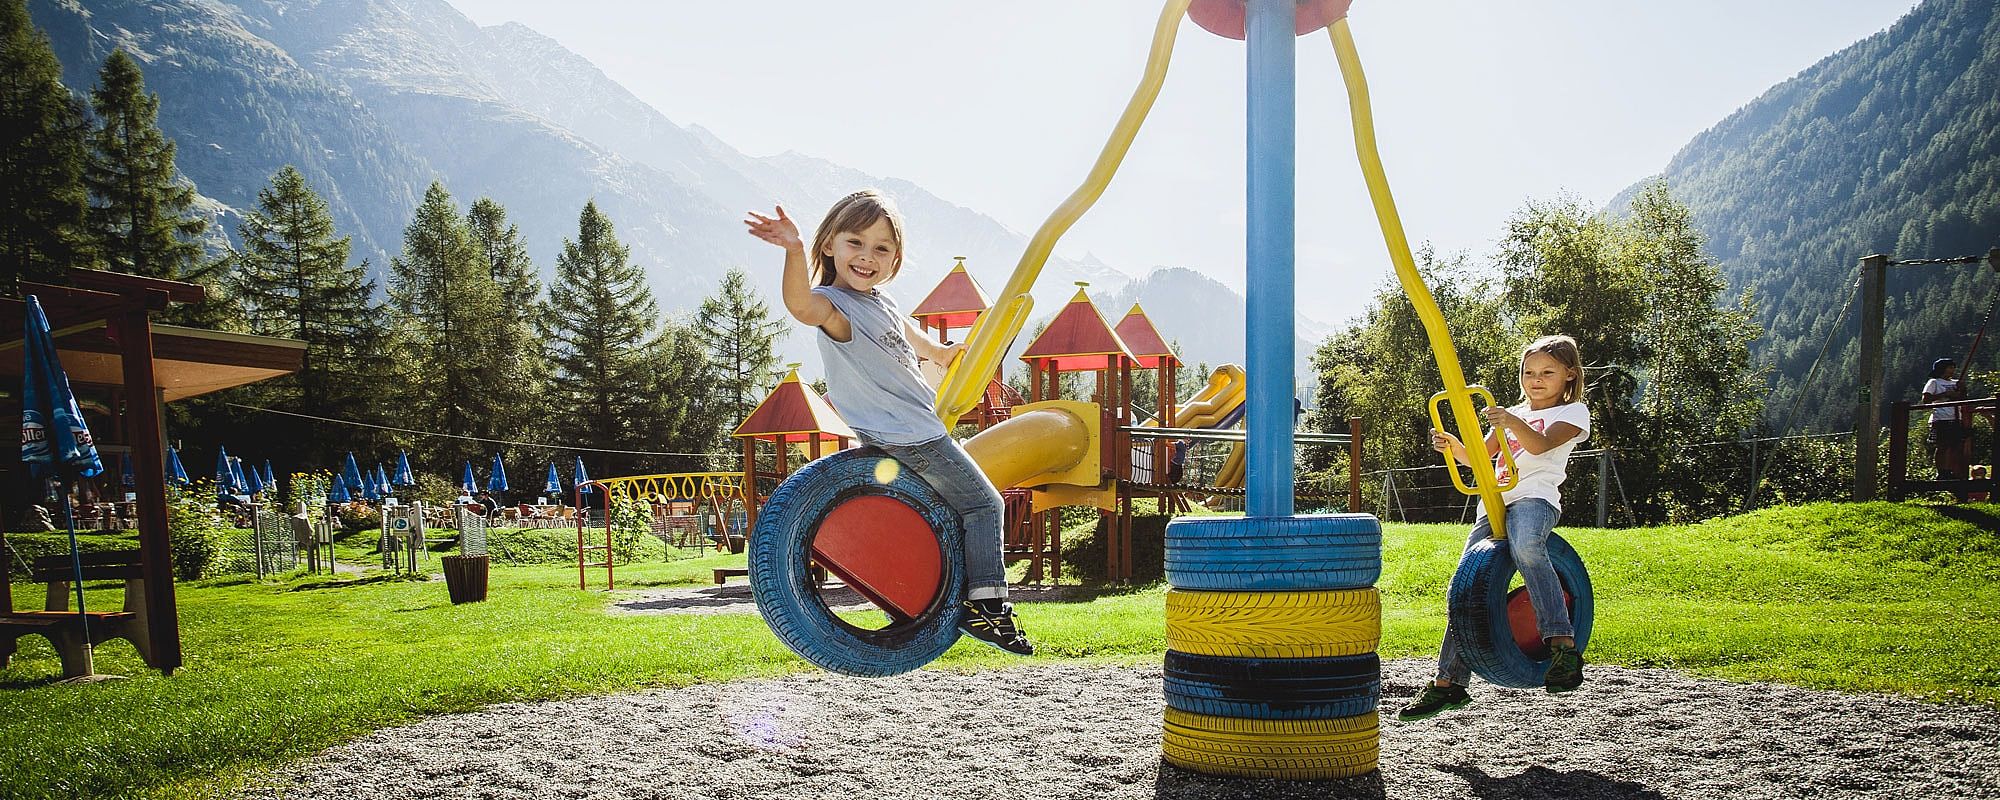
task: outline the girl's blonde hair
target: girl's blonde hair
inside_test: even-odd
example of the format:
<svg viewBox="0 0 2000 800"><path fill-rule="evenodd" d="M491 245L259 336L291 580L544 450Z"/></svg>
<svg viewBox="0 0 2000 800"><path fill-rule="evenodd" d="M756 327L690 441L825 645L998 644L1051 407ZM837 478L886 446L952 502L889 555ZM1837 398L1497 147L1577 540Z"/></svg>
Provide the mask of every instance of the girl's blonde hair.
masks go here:
<svg viewBox="0 0 2000 800"><path fill-rule="evenodd" d="M1559 401L1566 404L1580 401L1583 393L1583 374L1580 350L1575 340L1568 335L1551 335L1539 338L1525 347L1521 354L1521 361L1524 367L1526 358L1535 353L1546 353L1572 372L1571 377L1567 378ZM1524 383L1521 388L1525 398L1526 392Z"/></svg>
<svg viewBox="0 0 2000 800"><path fill-rule="evenodd" d="M835 270L832 257L826 253L833 238L840 233L856 233L864 231L883 219L888 221L896 251L894 264L891 268L889 280L893 280L899 271L903 258L904 240L902 216L892 203L876 189L864 189L846 196L832 206L816 230L811 252L813 276L818 286L832 285L835 278Z"/></svg>

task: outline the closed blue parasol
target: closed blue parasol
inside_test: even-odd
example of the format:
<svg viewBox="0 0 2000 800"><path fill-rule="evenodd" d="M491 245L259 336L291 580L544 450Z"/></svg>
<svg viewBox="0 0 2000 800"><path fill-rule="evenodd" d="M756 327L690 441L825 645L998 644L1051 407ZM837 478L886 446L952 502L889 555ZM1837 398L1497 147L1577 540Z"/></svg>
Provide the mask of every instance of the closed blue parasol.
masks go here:
<svg viewBox="0 0 2000 800"><path fill-rule="evenodd" d="M396 469L393 479L393 483L398 486L415 486L416 482L407 455L407 451L401 451L398 456Z"/></svg>
<svg viewBox="0 0 2000 800"><path fill-rule="evenodd" d="M461 482L461 488L466 495L471 495L477 492L477 481L471 464L468 460L465 464Z"/></svg>
<svg viewBox="0 0 2000 800"><path fill-rule="evenodd" d="M246 494L250 493L249 482L245 476L240 457L231 457L228 462L231 480L231 492L237 494Z"/></svg>
<svg viewBox="0 0 2000 800"><path fill-rule="evenodd" d="M236 478L225 446L218 445L218 451L215 478L218 495L227 495L235 493Z"/></svg>
<svg viewBox="0 0 2000 800"><path fill-rule="evenodd" d="M378 464L373 476L378 487L378 492L385 497L394 494L394 486L390 478L386 467Z"/></svg>
<svg viewBox="0 0 2000 800"><path fill-rule="evenodd" d="M89 665L90 637L84 603L82 570L69 494L70 483L77 478L95 476L104 472L94 442L75 400L57 354L48 321L36 295L25 297L23 348L25 352L22 400L22 459L36 478L57 480L67 527L79 618L82 629L86 669Z"/></svg>
<svg viewBox="0 0 2000 800"><path fill-rule="evenodd" d="M277 482L270 460L268 459L264 462L263 471L263 478L267 489L276 490Z"/></svg>
<svg viewBox="0 0 2000 800"><path fill-rule="evenodd" d="M501 457L497 452L494 457L486 488L490 492L503 492L508 491L509 487Z"/></svg>
<svg viewBox="0 0 2000 800"><path fill-rule="evenodd" d="M175 448L169 447L167 451L165 470L165 477L167 482L183 488L189 485L190 479Z"/></svg>
<svg viewBox="0 0 2000 800"><path fill-rule="evenodd" d="M349 451L346 455L341 479L346 482L349 490L358 491L364 489L365 482L353 453Z"/></svg>
<svg viewBox="0 0 2000 800"><path fill-rule="evenodd" d="M381 494L377 482L371 476L363 480L360 495L361 498L371 502L381 500Z"/></svg>
<svg viewBox="0 0 2000 800"><path fill-rule="evenodd" d="M335 476L328 482L327 502L332 503L347 503L352 501L352 496L346 486L344 481Z"/></svg>
<svg viewBox="0 0 2000 800"><path fill-rule="evenodd" d="M240 470L244 480L243 492L252 496L261 493L265 488L260 473L253 467L247 470ZM236 464L240 468L240 459Z"/></svg>
<svg viewBox="0 0 2000 800"><path fill-rule="evenodd" d="M559 497L561 493L561 485L559 475L555 464L552 460L549 465L543 490L547 495Z"/></svg>
<svg viewBox="0 0 2000 800"><path fill-rule="evenodd" d="M583 460L579 454L575 461L573 471L573 481L579 495L592 491L592 488L584 485L590 480L586 471Z"/></svg>

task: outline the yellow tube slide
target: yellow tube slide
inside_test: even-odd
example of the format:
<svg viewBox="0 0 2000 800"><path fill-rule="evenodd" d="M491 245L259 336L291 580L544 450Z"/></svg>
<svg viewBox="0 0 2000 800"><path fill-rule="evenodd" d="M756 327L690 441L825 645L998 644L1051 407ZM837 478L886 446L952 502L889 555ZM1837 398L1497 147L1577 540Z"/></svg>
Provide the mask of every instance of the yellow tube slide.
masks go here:
<svg viewBox="0 0 2000 800"><path fill-rule="evenodd" d="M1178 409L1173 426L1183 428L1208 428L1216 426L1244 403L1246 388L1245 372L1241 367L1233 364L1224 364L1214 370L1204 388Z"/></svg>
<svg viewBox="0 0 2000 800"><path fill-rule="evenodd" d="M1054 401L1017 407L1015 415L964 442L964 449L991 482L1002 489L1059 483L1092 486L1100 484L1099 412L1094 404L1071 401Z"/></svg>

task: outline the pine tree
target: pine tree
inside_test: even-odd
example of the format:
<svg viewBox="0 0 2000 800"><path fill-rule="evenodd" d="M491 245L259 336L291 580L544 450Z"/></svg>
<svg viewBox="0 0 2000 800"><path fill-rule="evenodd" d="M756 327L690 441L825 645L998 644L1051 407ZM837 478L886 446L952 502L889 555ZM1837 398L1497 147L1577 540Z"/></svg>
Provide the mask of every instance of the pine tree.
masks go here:
<svg viewBox="0 0 2000 800"><path fill-rule="evenodd" d="M0 283L0 291L11 291L14 276L40 281L59 280L66 268L90 265L84 222L87 194L83 181L86 124L80 103L61 82L61 69L47 37L33 26L23 0L0 0L0 186L6 186L9 200L0 206L0 275L10 276Z"/></svg>
<svg viewBox="0 0 2000 800"><path fill-rule="evenodd" d="M778 378L773 371L777 363L775 343L786 327L785 321L772 319L768 305L748 284L747 274L741 268L732 268L726 274L716 293L702 301L694 328L705 345L716 368L715 390L727 403L728 421L732 426L744 420Z"/></svg>
<svg viewBox="0 0 2000 800"><path fill-rule="evenodd" d="M727 410L725 400L713 392L691 391L690 387L712 386L715 374L700 338L689 325L668 321L649 349L650 407L646 410L642 432L644 449L663 452L694 453L715 452L724 432L722 428ZM668 459L668 469L676 471L700 471L717 466L699 458L673 457Z"/></svg>
<svg viewBox="0 0 2000 800"><path fill-rule="evenodd" d="M156 126L159 96L146 93L140 68L123 50L115 50L100 69L98 86L91 91L91 106L101 126L90 137L90 151L84 176L94 201L86 216L100 255L113 270L176 281L200 276L201 245L189 239L206 229L205 219L187 214L194 201L194 187L179 179L175 165L175 146Z"/></svg>
<svg viewBox="0 0 2000 800"><path fill-rule="evenodd" d="M273 176L270 186L259 192L259 206L247 212L238 230L245 249L235 256L234 292L243 302L251 332L301 340L307 344L303 367L298 373L258 384L254 390L256 404L314 416L375 421L380 377L387 373L387 332L380 309L373 301L374 284L367 276L367 264L349 265L350 237L337 238L328 208L295 167L286 166ZM259 421L274 446L297 445L291 455L294 462L327 463L328 456L352 449L370 450L386 442L365 429L286 418Z"/></svg>
<svg viewBox="0 0 2000 800"><path fill-rule="evenodd" d="M509 224L504 206L489 198L481 198L469 209L465 222L476 257L499 293L502 313L493 320L492 340L488 346L495 352L497 375L493 385L493 406L502 418L519 420L532 429L545 425L546 413L542 399L547 377L546 363L534 329L540 306L541 287L538 275L517 226Z"/></svg>
<svg viewBox="0 0 2000 800"><path fill-rule="evenodd" d="M504 407L509 371L505 355L491 347L509 325L500 292L473 244L469 229L444 185L433 182L405 230L402 253L392 259L389 293L403 391L397 402L402 415L416 427L454 435L494 438L501 432L515 433L522 420L508 416ZM440 439L427 443L425 460L430 467L449 467L465 460L476 460L491 452L489 445L463 440Z"/></svg>
<svg viewBox="0 0 2000 800"><path fill-rule="evenodd" d="M649 395L659 391L688 392L692 387L654 385L655 367L649 356L660 314L639 267L629 262L629 249L618 242L611 220L592 202L587 203L579 216L579 235L575 241L565 240L542 316L543 332L551 366L551 414L564 440L585 447L637 450L642 437L639 421L648 415ZM609 469L631 470L640 461L629 456L608 455Z"/></svg>

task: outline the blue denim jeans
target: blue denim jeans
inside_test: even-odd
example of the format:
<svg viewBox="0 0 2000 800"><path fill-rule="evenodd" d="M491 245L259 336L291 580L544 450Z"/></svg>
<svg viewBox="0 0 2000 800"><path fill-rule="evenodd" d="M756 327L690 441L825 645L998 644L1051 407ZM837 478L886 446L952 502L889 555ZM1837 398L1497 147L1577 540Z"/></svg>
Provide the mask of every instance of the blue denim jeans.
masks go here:
<svg viewBox="0 0 2000 800"><path fill-rule="evenodd" d="M933 440L913 445L895 445L867 442L887 453L927 483L960 515L964 530L962 545L967 576L967 599L1006 598L1007 586L1002 557L1004 501L1001 495L960 445L948 436Z"/></svg>
<svg viewBox="0 0 2000 800"><path fill-rule="evenodd" d="M1529 497L1507 506L1505 522L1510 551L1536 612L1537 628L1544 641L1555 637L1574 636L1574 629L1563 596L1563 588L1547 553L1547 540L1560 516L1560 511L1548 501ZM1437 677L1459 685L1465 685L1471 678L1470 669L1461 659L1448 621L1440 656ZM1492 535L1490 525L1483 517L1472 529L1466 544L1467 549Z"/></svg>

